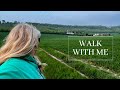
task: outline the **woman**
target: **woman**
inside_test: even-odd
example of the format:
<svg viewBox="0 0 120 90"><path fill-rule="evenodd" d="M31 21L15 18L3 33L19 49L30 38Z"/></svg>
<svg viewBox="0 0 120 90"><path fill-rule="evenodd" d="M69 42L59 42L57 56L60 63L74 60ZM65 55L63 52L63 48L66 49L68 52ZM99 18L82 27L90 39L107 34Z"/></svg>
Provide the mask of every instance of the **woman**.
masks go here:
<svg viewBox="0 0 120 90"><path fill-rule="evenodd" d="M5 40L5 44L1 47L0 52L0 79L45 79L44 75L42 74L41 69L39 69L40 64L39 66L40 61L36 58L35 54L38 47L38 45L40 41L40 35L41 37L40 31L36 29L36 28L31 25L25 24L18 24L11 30L9 34Z"/></svg>

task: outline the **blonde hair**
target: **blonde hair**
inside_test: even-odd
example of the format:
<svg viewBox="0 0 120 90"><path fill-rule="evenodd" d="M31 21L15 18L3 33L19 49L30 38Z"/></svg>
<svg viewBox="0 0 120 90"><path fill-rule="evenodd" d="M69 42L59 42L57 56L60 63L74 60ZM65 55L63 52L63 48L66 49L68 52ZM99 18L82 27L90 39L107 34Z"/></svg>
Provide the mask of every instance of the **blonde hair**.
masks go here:
<svg viewBox="0 0 120 90"><path fill-rule="evenodd" d="M38 38L39 39L41 35L40 31L35 28L34 26L27 24L19 24L17 25L11 30L9 34L6 38L5 40L5 44L0 48L0 63L2 63L6 61L8 59L12 57L19 57L24 56L31 53L32 50L36 47L38 47L39 42Z"/></svg>

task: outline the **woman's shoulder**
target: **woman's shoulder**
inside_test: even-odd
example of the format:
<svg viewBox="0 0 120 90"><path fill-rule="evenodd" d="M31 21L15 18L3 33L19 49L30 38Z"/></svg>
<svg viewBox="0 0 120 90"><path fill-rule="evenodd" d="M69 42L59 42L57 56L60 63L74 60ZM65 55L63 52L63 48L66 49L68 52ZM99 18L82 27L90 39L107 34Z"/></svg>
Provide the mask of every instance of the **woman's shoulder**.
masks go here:
<svg viewBox="0 0 120 90"><path fill-rule="evenodd" d="M4 69L11 70L17 70L15 69L19 70L17 69L25 70L30 68L28 67L34 67L33 64L32 64L27 61L20 58L10 58L4 62L0 67L0 70Z"/></svg>
<svg viewBox="0 0 120 90"><path fill-rule="evenodd" d="M37 69L36 65L34 65L34 63L26 61L22 59L18 58L11 58L9 59L3 63L0 67L0 79L7 79L5 78L10 79L17 79L21 78L19 79L23 78L21 79L26 78L24 79L30 78L28 79L32 78L30 79L34 78L39 79L37 78L42 78L42 75L41 77L38 71L38 67Z"/></svg>
<svg viewBox="0 0 120 90"><path fill-rule="evenodd" d="M24 66L29 63L21 59L17 58L9 58L9 59L4 62L4 63L0 65L0 71L3 70L15 70L23 66L24 64Z"/></svg>
<svg viewBox="0 0 120 90"><path fill-rule="evenodd" d="M24 60L17 58L10 58L4 62L0 67L0 68L8 66L6 67L8 67L12 65L14 66L18 66L16 67L23 65L23 64L27 64L28 63Z"/></svg>
<svg viewBox="0 0 120 90"><path fill-rule="evenodd" d="M22 77L22 73L19 72L19 69L21 64L25 64L25 61L20 60L16 58L11 58L9 59L3 63L0 67L0 79L5 79L8 78L8 79L12 78L10 79L15 78L20 78L21 75Z"/></svg>

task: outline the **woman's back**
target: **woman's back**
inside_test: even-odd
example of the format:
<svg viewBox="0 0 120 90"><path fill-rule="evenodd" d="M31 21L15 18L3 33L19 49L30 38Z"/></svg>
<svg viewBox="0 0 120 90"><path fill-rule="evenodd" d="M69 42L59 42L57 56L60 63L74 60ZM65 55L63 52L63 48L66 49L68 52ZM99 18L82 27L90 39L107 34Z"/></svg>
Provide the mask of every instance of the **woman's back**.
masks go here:
<svg viewBox="0 0 120 90"><path fill-rule="evenodd" d="M18 58L11 58L9 59L0 66L0 79L43 79L45 78L41 72L40 71L38 67L35 59L30 55L26 57L26 60L25 60Z"/></svg>

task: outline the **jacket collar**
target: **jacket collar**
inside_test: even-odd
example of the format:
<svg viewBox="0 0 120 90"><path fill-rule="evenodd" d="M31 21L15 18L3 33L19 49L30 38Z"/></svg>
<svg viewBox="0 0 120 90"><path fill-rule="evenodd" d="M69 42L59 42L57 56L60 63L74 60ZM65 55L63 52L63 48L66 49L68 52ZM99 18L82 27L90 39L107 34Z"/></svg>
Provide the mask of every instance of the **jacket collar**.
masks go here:
<svg viewBox="0 0 120 90"><path fill-rule="evenodd" d="M21 59L32 62L36 64L37 64L37 62L33 56L31 55L25 55L27 56L18 57Z"/></svg>

